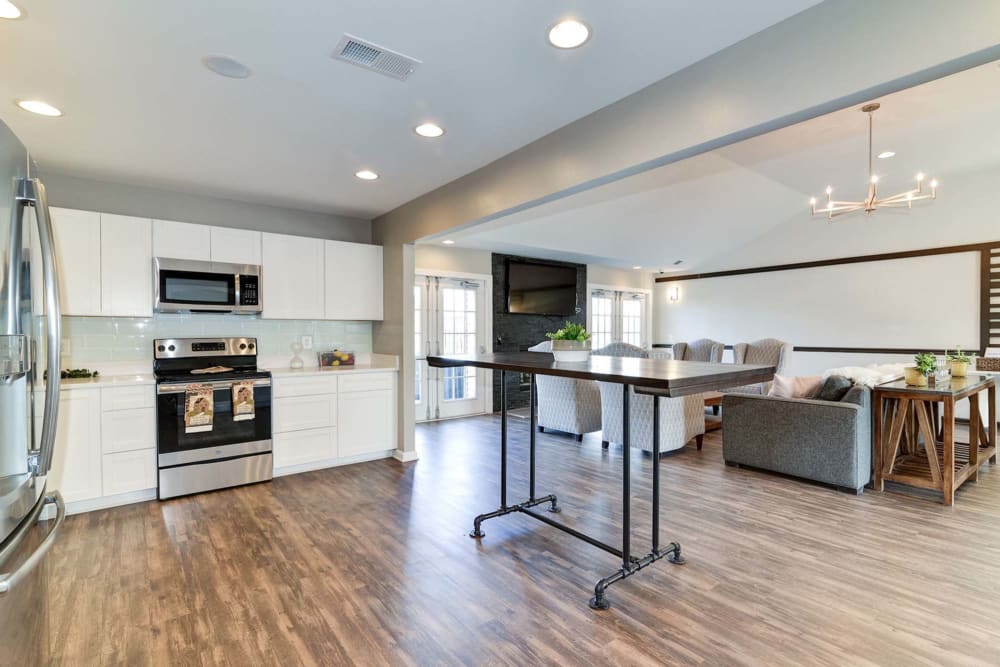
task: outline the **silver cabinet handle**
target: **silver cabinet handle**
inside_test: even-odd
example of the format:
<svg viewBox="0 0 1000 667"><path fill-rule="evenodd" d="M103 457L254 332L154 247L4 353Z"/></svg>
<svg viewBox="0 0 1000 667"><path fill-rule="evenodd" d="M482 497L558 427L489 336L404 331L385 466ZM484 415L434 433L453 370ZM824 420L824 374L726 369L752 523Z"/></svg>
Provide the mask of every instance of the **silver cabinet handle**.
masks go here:
<svg viewBox="0 0 1000 667"><path fill-rule="evenodd" d="M57 514L53 525L46 536L31 555L13 572L0 574L0 596L5 595L34 569L50 549L65 519L66 513L65 504L59 492L55 491L46 496L32 516L30 520L21 526L24 531L30 530L34 525L42 508L50 504L56 505Z"/></svg>
<svg viewBox="0 0 1000 667"><path fill-rule="evenodd" d="M61 379L61 314L58 271L55 259L53 229L44 184L36 179L21 179L18 183L18 201L33 204L38 228L43 275L47 336L47 358L48 376L43 413L43 424L37 466L37 474L46 475L50 469L54 448L58 416Z"/></svg>
<svg viewBox="0 0 1000 667"><path fill-rule="evenodd" d="M194 380L190 382L163 384L157 386L157 394L161 395L186 393L188 385L197 384L209 384L213 390L228 389L232 387L234 383L233 381L224 381L208 383L204 383ZM267 387L271 386L271 381L267 379L262 379L253 381L253 387Z"/></svg>

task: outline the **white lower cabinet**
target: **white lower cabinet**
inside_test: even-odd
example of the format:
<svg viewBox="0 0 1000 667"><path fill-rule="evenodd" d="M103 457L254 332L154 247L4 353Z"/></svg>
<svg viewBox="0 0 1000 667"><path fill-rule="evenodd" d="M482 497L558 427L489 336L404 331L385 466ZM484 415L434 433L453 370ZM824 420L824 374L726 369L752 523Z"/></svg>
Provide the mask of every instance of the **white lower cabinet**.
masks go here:
<svg viewBox="0 0 1000 667"><path fill-rule="evenodd" d="M321 428L284 433L278 433L273 436L273 447L274 467L279 468L293 466L299 466L338 458L336 428Z"/></svg>
<svg viewBox="0 0 1000 667"><path fill-rule="evenodd" d="M141 408L104 412L102 416L102 450L105 455L142 449L149 449L155 445L155 408Z"/></svg>
<svg viewBox="0 0 1000 667"><path fill-rule="evenodd" d="M395 372L328 374L299 377L278 377L274 378L273 429L274 466L278 475L357 461L367 456L386 452L395 448Z"/></svg>
<svg viewBox="0 0 1000 667"><path fill-rule="evenodd" d="M141 450L121 452L103 455L102 487L104 496L140 491L156 487L156 460L155 449L141 449Z"/></svg>
<svg viewBox="0 0 1000 667"><path fill-rule="evenodd" d="M59 490L67 503L92 500L102 495L101 408L100 389L75 389L61 392L53 458L48 480L48 489ZM40 415L44 397L40 393L36 399L36 414ZM36 422L36 435L40 437L42 422L40 418Z"/></svg>
<svg viewBox="0 0 1000 667"><path fill-rule="evenodd" d="M339 456L344 457L352 457L394 449L394 411L395 399L393 390L376 390L363 392L343 392L338 395L338 411L341 416L339 426Z"/></svg>

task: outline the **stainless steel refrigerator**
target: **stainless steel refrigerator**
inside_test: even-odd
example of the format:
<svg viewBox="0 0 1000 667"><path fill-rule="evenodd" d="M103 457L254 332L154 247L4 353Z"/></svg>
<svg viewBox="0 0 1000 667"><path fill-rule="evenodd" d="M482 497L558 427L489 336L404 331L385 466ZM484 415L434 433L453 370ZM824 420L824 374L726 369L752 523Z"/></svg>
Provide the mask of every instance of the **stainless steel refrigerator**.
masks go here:
<svg viewBox="0 0 1000 667"><path fill-rule="evenodd" d="M59 403L61 321L52 229L44 187L29 153L12 131L0 120L0 654L3 664L34 665L49 662L46 555L65 517L65 508L58 491L47 489L47 476L52 460ZM50 504L55 508L55 519L39 521ZM35 433L35 409L41 411L41 433ZM35 392L45 390L44 404L36 406ZM50 369L47 384L44 380L44 368ZM32 267L32 257L41 258Z"/></svg>

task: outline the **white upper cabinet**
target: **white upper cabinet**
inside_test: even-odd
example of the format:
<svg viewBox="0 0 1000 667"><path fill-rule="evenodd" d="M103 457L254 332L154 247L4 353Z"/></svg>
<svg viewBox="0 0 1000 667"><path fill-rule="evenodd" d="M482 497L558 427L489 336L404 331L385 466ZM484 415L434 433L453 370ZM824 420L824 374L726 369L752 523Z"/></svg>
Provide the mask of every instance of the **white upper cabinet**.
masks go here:
<svg viewBox="0 0 1000 667"><path fill-rule="evenodd" d="M263 276L262 281L263 317L274 319L325 319L324 291L324 242L319 239L264 233L262 237Z"/></svg>
<svg viewBox="0 0 1000 667"><path fill-rule="evenodd" d="M197 224L159 220L153 220L153 256L166 258L211 261L211 227Z"/></svg>
<svg viewBox="0 0 1000 667"><path fill-rule="evenodd" d="M100 258L101 266L102 314L108 316L133 317L152 317L152 224L150 219L100 213L101 223L101 245Z"/></svg>
<svg viewBox="0 0 1000 667"><path fill-rule="evenodd" d="M221 262L237 264L261 265L261 233L255 231L212 226L210 230L211 244L211 258L213 262Z"/></svg>
<svg viewBox="0 0 1000 667"><path fill-rule="evenodd" d="M335 320L383 320L382 289L382 246L335 241L325 241L325 318ZM265 281L271 278L265 275Z"/></svg>
<svg viewBox="0 0 1000 667"><path fill-rule="evenodd" d="M97 316L102 315L101 214L93 212L52 207L51 213L60 288L62 315Z"/></svg>

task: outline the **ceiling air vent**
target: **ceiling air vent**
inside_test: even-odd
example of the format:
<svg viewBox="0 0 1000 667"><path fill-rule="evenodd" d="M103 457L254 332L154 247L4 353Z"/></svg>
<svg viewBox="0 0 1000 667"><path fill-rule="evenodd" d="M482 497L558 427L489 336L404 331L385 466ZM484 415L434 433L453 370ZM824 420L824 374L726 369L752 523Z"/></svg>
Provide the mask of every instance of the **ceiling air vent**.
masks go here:
<svg viewBox="0 0 1000 667"><path fill-rule="evenodd" d="M414 72L420 61L345 33L330 57L400 80L405 80Z"/></svg>

